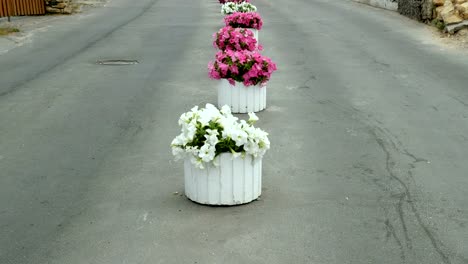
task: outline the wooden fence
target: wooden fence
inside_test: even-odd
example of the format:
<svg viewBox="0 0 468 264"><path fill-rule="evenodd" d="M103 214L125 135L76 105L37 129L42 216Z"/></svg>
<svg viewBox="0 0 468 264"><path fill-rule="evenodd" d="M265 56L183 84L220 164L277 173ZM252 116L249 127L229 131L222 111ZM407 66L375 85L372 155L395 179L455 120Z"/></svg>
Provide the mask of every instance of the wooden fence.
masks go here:
<svg viewBox="0 0 468 264"><path fill-rule="evenodd" d="M46 13L45 6L45 0L0 0L0 17L20 16L25 15L42 15Z"/></svg>

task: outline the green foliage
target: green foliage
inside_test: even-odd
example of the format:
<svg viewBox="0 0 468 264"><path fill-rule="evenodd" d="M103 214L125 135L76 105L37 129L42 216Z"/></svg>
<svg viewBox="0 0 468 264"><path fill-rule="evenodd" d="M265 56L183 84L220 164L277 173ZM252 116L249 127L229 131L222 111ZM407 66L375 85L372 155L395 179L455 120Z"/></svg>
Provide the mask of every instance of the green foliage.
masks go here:
<svg viewBox="0 0 468 264"><path fill-rule="evenodd" d="M445 29L445 23L441 20L437 19L433 19L431 22L431 24L437 28L442 31L443 30Z"/></svg>
<svg viewBox="0 0 468 264"><path fill-rule="evenodd" d="M19 32L21 31L17 28L9 27L0 27L0 36L3 35L7 35L11 33L14 33Z"/></svg>

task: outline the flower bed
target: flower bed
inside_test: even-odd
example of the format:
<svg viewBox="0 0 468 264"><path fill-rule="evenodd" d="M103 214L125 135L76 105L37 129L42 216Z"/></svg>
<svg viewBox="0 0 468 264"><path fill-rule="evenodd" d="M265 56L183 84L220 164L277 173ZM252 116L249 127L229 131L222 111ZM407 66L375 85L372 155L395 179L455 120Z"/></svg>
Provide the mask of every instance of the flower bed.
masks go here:
<svg viewBox="0 0 468 264"><path fill-rule="evenodd" d="M221 4L224 4L230 2L239 3L246 2L250 2L250 0L219 0L220 5Z"/></svg>
<svg viewBox="0 0 468 264"><path fill-rule="evenodd" d="M225 17L224 19L226 26L229 26L237 28L239 27L244 28L251 28L259 30L261 30L263 23L261 16L258 13L254 12L240 13L242 12L237 12L232 14Z"/></svg>
<svg viewBox="0 0 468 264"><path fill-rule="evenodd" d="M182 114L179 120L179 124L181 127L181 134L174 139L171 144L173 155L178 159L189 157L193 165L200 169L204 169L206 164L218 165L217 157L223 153L231 153L234 158L249 155L255 158L261 159L270 146L267 132L253 126L258 119L255 114L249 113L249 121L240 120L232 115L229 107L223 106L220 111L214 106L210 104L206 104L205 108L194 107L189 112Z"/></svg>
<svg viewBox="0 0 468 264"><path fill-rule="evenodd" d="M244 12L242 13L249 12L256 12L257 10L256 6L246 2L239 3L231 2L226 2L221 8L221 13L225 15L234 14L232 13L240 12Z"/></svg>
<svg viewBox="0 0 468 264"><path fill-rule="evenodd" d="M228 26L221 28L218 32L213 35L214 40L213 45L214 47L224 51L225 50L232 50L237 51L244 50L253 51L262 49L262 46L257 46L257 41L254 36L254 34L251 30L243 28L235 28Z"/></svg>
<svg viewBox="0 0 468 264"><path fill-rule="evenodd" d="M263 56L257 52L227 50L218 52L216 55L215 61L209 63L208 67L209 71L209 76L214 79L227 79L234 86L236 81L241 82L246 86L250 86L259 84L264 85L268 82L273 72L277 70L276 64L272 62L270 58Z"/></svg>

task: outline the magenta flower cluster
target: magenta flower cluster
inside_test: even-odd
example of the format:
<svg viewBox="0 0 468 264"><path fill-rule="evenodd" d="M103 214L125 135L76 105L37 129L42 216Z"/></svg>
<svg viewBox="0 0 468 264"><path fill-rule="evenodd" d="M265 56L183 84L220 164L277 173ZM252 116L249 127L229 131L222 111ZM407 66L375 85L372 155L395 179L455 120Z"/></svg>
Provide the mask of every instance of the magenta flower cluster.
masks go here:
<svg viewBox="0 0 468 264"><path fill-rule="evenodd" d="M224 4L228 2L240 3L245 2L250 2L250 0L219 0L220 5L221 4Z"/></svg>
<svg viewBox="0 0 468 264"><path fill-rule="evenodd" d="M258 43L253 33L250 29L260 30L263 25L262 19L258 13L254 12L236 12L225 17L225 27L221 29L213 35L214 40L213 45L220 50L216 53L215 60L208 63L209 77L213 79L227 79L231 85L236 85L236 82L240 82L247 86L254 86L258 85L263 86L269 81L273 72L277 70L276 64L269 58L258 53L262 48ZM236 0L220 0L220 2L245 2Z"/></svg>
<svg viewBox="0 0 468 264"><path fill-rule="evenodd" d="M234 51L246 50L251 51L260 50L263 48L259 45L257 48L257 42L252 31L248 29L242 28L234 28L230 26L222 27L218 32L213 35L214 40L212 45L222 51L227 50L236 50Z"/></svg>
<svg viewBox="0 0 468 264"><path fill-rule="evenodd" d="M208 66L210 79L227 79L231 85L235 85L235 82L241 82L246 86L250 86L259 84L263 86L267 83L270 78L272 73L277 69L276 64L271 61L268 57L263 56L259 53L245 50L240 51L228 50L223 51L219 51L216 55L215 61L210 63Z"/></svg>
<svg viewBox="0 0 468 264"><path fill-rule="evenodd" d="M244 13L240 12L236 12L230 15L229 15L224 18L226 26L229 26L237 28L239 27L244 28L251 28L259 30L261 30L263 23L262 19L258 13L256 12L248 12Z"/></svg>

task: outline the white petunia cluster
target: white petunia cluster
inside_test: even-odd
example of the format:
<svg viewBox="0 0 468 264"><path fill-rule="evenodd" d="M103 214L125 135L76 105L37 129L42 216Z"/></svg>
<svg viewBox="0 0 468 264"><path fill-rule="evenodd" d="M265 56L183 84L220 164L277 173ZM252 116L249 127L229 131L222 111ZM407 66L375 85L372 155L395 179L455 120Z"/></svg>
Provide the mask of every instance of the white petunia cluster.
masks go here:
<svg viewBox="0 0 468 264"><path fill-rule="evenodd" d="M221 8L221 13L225 15L231 14L237 11L237 3L232 2L228 2L224 4L223 4Z"/></svg>
<svg viewBox="0 0 468 264"><path fill-rule="evenodd" d="M252 125L259 119L254 113L249 113L249 121L241 120L231 114L229 106L223 106L221 110L210 104L206 104L205 108L194 107L189 112L182 114L179 120L179 124L181 127L181 134L176 137L171 143L173 155L178 159L189 157L192 163L198 168L203 169L207 163L212 163L217 167L217 156L222 153L228 152L232 153L234 158L250 155L256 158L261 158L271 146L266 132Z"/></svg>
<svg viewBox="0 0 468 264"><path fill-rule="evenodd" d="M237 12L244 12L242 13L249 12L256 12L257 10L256 6L253 5L247 2L243 2L239 4L237 4Z"/></svg>
<svg viewBox="0 0 468 264"><path fill-rule="evenodd" d="M253 5L247 2L238 3L232 2L228 2L224 4L223 4L221 8L221 13L225 15L234 14L232 13L239 12L256 12L257 10L256 6Z"/></svg>

